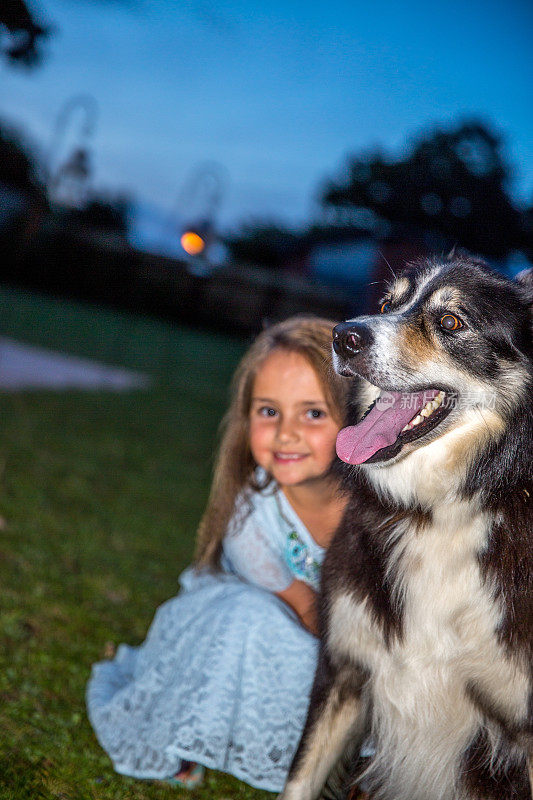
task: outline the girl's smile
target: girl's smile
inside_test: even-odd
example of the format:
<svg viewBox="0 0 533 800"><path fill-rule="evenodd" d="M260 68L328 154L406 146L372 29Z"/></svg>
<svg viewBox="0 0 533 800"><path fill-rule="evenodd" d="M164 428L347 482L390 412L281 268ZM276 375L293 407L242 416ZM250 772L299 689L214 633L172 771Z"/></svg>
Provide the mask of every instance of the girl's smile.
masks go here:
<svg viewBox="0 0 533 800"><path fill-rule="evenodd" d="M297 352L280 349L271 353L258 370L253 386L250 416L250 447L256 463L263 468L282 486L296 486L324 479L335 453L335 442L340 423L334 419L329 409L319 378L307 359Z"/></svg>

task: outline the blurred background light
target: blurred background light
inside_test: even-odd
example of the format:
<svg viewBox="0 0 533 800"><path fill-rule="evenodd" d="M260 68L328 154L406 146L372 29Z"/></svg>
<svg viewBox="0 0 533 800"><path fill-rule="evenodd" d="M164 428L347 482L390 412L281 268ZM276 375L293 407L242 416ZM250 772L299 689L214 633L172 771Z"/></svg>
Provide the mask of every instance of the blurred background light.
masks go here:
<svg viewBox="0 0 533 800"><path fill-rule="evenodd" d="M205 243L201 236L192 231L185 231L182 235L180 240L183 248L187 254L192 256L200 254L205 248Z"/></svg>

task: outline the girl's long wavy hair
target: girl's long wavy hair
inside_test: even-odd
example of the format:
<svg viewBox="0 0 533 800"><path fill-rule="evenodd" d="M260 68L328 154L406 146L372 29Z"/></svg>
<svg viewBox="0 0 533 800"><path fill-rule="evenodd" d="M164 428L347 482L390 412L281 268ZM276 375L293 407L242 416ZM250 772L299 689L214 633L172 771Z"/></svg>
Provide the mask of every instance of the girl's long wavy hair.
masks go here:
<svg viewBox="0 0 533 800"><path fill-rule="evenodd" d="M310 316L296 316L266 328L256 339L239 364L233 379L230 405L221 425L221 439L215 463L213 480L207 506L198 529L195 563L198 568L205 567L215 570L219 569L222 550L222 541L235 508L237 496L246 486L257 491L266 487L271 479L268 475L262 484L258 485L255 475L256 464L251 453L249 442L249 417L254 380L260 366L273 351L280 350L299 353L306 358L318 377L331 414L342 425L348 383L333 371L331 361L331 334L334 322L326 319Z"/></svg>

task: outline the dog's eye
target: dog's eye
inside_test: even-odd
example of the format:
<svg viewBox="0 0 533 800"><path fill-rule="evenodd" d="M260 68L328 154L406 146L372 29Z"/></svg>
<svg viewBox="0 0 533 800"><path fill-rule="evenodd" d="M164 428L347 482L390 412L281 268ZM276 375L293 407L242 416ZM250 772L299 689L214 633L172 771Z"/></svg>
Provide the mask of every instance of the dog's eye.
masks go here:
<svg viewBox="0 0 533 800"><path fill-rule="evenodd" d="M391 306L391 301L389 300L385 300L381 305L380 309L380 313L386 313L390 310Z"/></svg>
<svg viewBox="0 0 533 800"><path fill-rule="evenodd" d="M441 317L440 321L440 325L444 330L449 331L453 331L458 330L463 327L463 323L457 316L450 314L446 314Z"/></svg>

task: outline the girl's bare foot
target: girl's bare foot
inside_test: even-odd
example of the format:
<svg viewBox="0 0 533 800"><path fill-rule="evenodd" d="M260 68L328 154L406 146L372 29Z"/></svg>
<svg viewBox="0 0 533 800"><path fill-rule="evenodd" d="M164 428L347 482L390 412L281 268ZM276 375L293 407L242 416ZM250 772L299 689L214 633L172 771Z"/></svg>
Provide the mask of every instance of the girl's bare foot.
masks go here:
<svg viewBox="0 0 533 800"><path fill-rule="evenodd" d="M189 779L192 770L198 765L194 762L183 760L182 762L180 772L176 773L175 778L182 781Z"/></svg>
<svg viewBox="0 0 533 800"><path fill-rule="evenodd" d="M181 765L180 771L166 781L184 788L193 789L200 785L203 781L205 770L203 766L195 762L186 761L184 760Z"/></svg>

